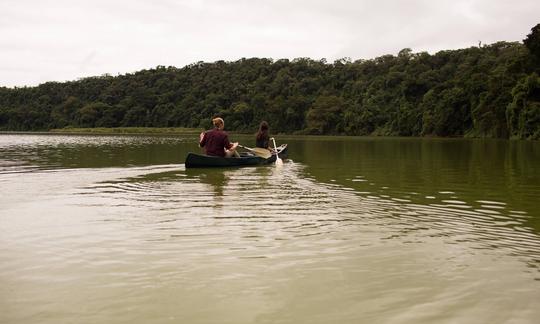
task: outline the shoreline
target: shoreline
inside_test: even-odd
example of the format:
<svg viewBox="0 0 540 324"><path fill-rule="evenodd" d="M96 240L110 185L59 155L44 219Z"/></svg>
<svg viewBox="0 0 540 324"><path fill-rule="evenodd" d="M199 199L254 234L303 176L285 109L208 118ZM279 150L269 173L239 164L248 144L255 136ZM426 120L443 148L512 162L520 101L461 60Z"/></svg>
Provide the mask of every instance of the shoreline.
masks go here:
<svg viewBox="0 0 540 324"><path fill-rule="evenodd" d="M44 134L89 135L171 135L194 134L198 134L204 130L195 128L164 128L142 127L119 127L117 128L71 128L57 129L34 131L0 131L0 134Z"/></svg>
<svg viewBox="0 0 540 324"><path fill-rule="evenodd" d="M70 128L30 131L14 131L0 130L0 135L18 134L41 135L142 135L197 135L207 130L200 128L164 127L128 127L106 128L101 127L95 128ZM468 134L461 136L453 136L443 137L430 135L424 136L369 135L359 136L354 136L341 134L331 135L292 134L288 133L278 133L273 136L290 137L316 137L322 140L333 138L397 138L410 139L414 138L447 140L456 139L462 139L466 140L477 139L504 140L515 141L526 141L535 142L535 140L510 138L501 138L474 136ZM255 133L246 133L231 131L227 131L231 135L252 135Z"/></svg>

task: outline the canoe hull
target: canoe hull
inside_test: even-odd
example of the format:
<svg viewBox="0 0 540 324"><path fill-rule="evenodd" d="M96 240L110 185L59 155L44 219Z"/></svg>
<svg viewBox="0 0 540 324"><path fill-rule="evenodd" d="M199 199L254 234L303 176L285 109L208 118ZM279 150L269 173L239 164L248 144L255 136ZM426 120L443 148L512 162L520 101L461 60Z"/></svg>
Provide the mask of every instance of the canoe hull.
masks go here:
<svg viewBox="0 0 540 324"><path fill-rule="evenodd" d="M268 159L261 158L256 156L249 156L237 158L230 158L211 156L204 155L193 153L188 153L185 163L185 168L220 167L231 167L248 166L265 164L272 163L271 159L275 160L275 156L273 156Z"/></svg>
<svg viewBox="0 0 540 324"><path fill-rule="evenodd" d="M267 159L253 155L244 154L239 157L231 157L231 158L212 156L205 155L189 152L185 161L185 168L200 168L223 167L231 167L254 166L274 163L276 159L275 153ZM280 158L285 159L287 156L287 148L285 145L279 154Z"/></svg>

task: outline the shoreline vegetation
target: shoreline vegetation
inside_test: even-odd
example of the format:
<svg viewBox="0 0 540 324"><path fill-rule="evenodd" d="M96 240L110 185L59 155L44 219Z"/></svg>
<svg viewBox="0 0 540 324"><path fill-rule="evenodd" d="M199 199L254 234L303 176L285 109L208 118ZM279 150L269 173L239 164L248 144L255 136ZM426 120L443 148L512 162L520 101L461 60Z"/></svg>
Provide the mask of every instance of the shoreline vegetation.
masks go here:
<svg viewBox="0 0 540 324"><path fill-rule="evenodd" d="M440 51L434 54L424 52L414 53L407 47L395 55L385 55L372 59L339 59L330 64L324 59L297 58L293 59L245 58L232 62L198 62L181 68L163 66L117 76L105 75L64 82L47 82L35 87L0 88L0 131L35 131L105 133L160 133L164 134L185 133L187 129L207 129L211 127L211 117L218 116L224 118L228 132L241 133L254 133L262 120L268 121L272 134L425 137L466 137L540 140L540 24L537 24L522 42L500 42L461 49Z"/></svg>
<svg viewBox="0 0 540 324"><path fill-rule="evenodd" d="M204 129L198 128L168 127L111 127L81 128L67 127L60 129L52 129L44 132L44 133L61 134L101 134L105 135L124 134L156 135L171 135L194 134L198 134Z"/></svg>
<svg viewBox="0 0 540 324"><path fill-rule="evenodd" d="M186 135L197 135L209 129L199 128L169 127L102 127L86 128L66 127L61 129L18 131L12 131L0 130L0 134L56 134L79 135ZM249 132L227 131L229 134L240 135L251 135L255 134L255 131ZM295 135L301 136L307 134L294 133L296 134L282 133L277 133L276 135L286 136Z"/></svg>
<svg viewBox="0 0 540 324"><path fill-rule="evenodd" d="M209 129L197 128L169 127L103 127L87 128L65 127L67 128L45 130L25 131L12 131L0 130L0 135L21 134L36 134L45 135L49 134L53 135L57 134L72 135L192 135L196 136ZM293 137L316 136L322 140L339 137L351 138L356 137L377 137L381 138L388 137L397 137L395 136L388 136L381 134L374 134L358 136L339 134L328 135L322 134L307 134L303 132L295 132L293 133L275 133L275 136L286 137L293 136ZM477 136L466 134L462 136L444 136L446 137L432 135L418 136L402 136L400 137L435 138L461 138L465 139L478 138ZM253 132L226 131L232 136L237 135L244 136L256 134Z"/></svg>

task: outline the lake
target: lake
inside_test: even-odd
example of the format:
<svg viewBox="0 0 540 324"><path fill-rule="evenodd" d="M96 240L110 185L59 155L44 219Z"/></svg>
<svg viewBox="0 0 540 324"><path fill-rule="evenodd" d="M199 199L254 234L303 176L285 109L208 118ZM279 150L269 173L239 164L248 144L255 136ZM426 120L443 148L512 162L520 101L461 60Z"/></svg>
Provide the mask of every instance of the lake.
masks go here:
<svg viewBox="0 0 540 324"><path fill-rule="evenodd" d="M289 143L289 158L281 168L273 165L230 169L184 169L184 158L189 151L198 152L197 136L109 136L22 134L0 134L0 323L538 323L540 312L540 142L492 140L413 138L316 137L277 136L278 144ZM253 138L237 135L230 138L251 147Z"/></svg>

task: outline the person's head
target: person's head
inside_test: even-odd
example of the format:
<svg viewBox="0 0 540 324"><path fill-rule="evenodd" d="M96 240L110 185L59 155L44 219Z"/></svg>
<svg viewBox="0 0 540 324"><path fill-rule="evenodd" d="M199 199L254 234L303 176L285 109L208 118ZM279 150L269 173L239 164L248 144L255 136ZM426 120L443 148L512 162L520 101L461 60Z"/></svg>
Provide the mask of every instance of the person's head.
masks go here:
<svg viewBox="0 0 540 324"><path fill-rule="evenodd" d="M260 124L259 129L256 136L257 140L263 140L268 138L269 128L268 124L266 121L262 121Z"/></svg>
<svg viewBox="0 0 540 324"><path fill-rule="evenodd" d="M213 122L214 127L221 130L224 129L224 121L223 119L219 117L216 117L212 119L212 124Z"/></svg>
<svg viewBox="0 0 540 324"><path fill-rule="evenodd" d="M260 132L263 131L268 131L269 126L267 122L266 121L262 121L260 124L259 130Z"/></svg>

